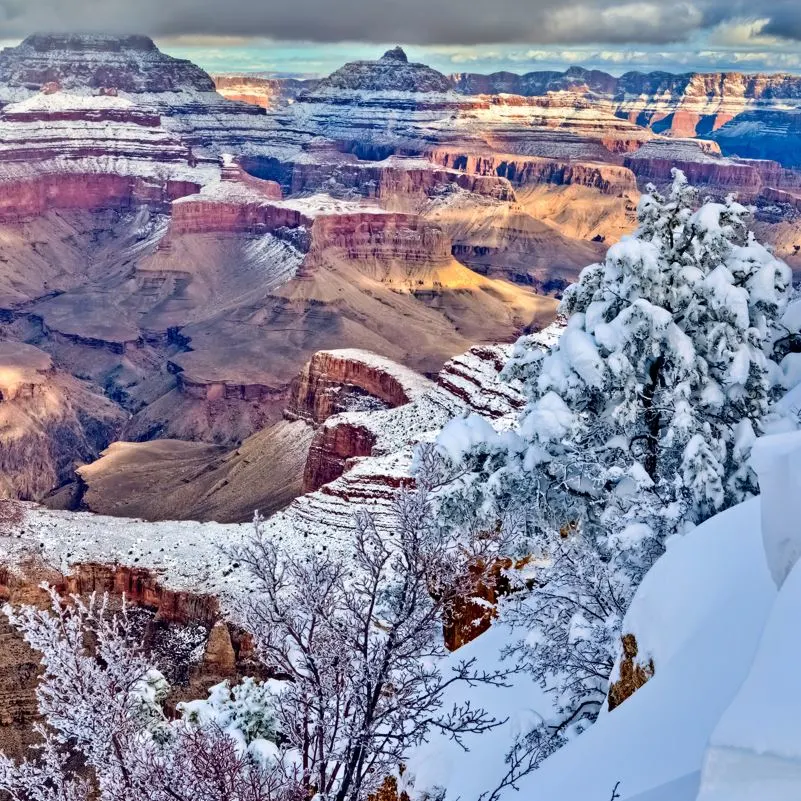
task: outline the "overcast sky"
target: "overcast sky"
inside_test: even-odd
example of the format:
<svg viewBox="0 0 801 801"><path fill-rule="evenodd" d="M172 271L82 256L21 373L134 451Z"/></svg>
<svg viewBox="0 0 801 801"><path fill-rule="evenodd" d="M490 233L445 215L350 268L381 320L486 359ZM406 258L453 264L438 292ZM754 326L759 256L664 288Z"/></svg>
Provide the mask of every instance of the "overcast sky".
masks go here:
<svg viewBox="0 0 801 801"><path fill-rule="evenodd" d="M412 55L446 71L510 69L520 71L578 63L619 72L629 69L696 69L801 70L801 0L645 0L625 3L618 0L377 0L107 0L0 0L0 39L14 40L34 31L138 32L153 35L165 50L193 58L208 69L310 72L327 73L349 58L376 56L384 45L405 44Z"/></svg>

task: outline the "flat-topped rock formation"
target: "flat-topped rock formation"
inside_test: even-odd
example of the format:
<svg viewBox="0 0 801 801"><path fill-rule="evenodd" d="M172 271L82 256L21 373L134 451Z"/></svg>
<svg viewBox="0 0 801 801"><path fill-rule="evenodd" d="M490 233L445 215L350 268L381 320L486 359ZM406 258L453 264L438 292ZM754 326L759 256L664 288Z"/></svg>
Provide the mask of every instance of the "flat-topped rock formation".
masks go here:
<svg viewBox="0 0 801 801"><path fill-rule="evenodd" d="M287 104L295 99L302 91L312 91L319 83L319 79L272 78L251 74L220 74L212 76L217 92L227 99L252 104L268 109Z"/></svg>
<svg viewBox="0 0 801 801"><path fill-rule="evenodd" d="M199 67L188 61L171 57L161 52L149 38L138 36L71 35L33 35L20 45L0 51L0 106L22 101L41 91L69 94L117 96L133 102L142 113L159 115L165 128L174 134L199 157L220 155L233 147L256 149L275 142L275 127L266 117L263 109L249 104L230 101L218 94L210 76Z"/></svg>
<svg viewBox="0 0 801 801"><path fill-rule="evenodd" d="M7 48L0 52L0 83L13 87L18 86L39 87L55 82L66 88L101 88L112 87L120 91L136 93L147 92L172 92L190 90L205 92L215 91L213 82L205 72L190 61L174 58L161 52L149 37L75 34L34 34L15 47Z"/></svg>
<svg viewBox="0 0 801 801"><path fill-rule="evenodd" d="M14 342L0 341L0 400L5 403L21 399L32 399L41 392L48 381L56 372L50 355L32 346Z"/></svg>
<svg viewBox="0 0 801 801"><path fill-rule="evenodd" d="M249 522L257 509L266 517L283 508L303 492L302 478L314 430L302 422L291 423L283 421L257 432L232 450L202 443L163 439L145 443L117 442L107 449L98 460L78 470L81 486L80 507L96 513L153 520L176 519L228 522Z"/></svg>
<svg viewBox="0 0 801 801"><path fill-rule="evenodd" d="M506 179L516 186L538 185L549 184L560 186L578 185L598 190L602 194L615 195L632 194L637 192L636 179L630 169L618 165L600 162L564 160L507 153L476 152L466 153L454 148L437 148L428 154L435 163L479 175L496 175Z"/></svg>

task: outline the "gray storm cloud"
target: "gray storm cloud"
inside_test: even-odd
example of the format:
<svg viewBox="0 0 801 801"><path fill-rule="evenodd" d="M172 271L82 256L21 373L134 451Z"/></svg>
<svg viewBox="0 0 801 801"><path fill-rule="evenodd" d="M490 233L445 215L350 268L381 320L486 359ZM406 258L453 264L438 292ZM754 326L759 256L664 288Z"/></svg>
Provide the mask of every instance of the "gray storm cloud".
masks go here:
<svg viewBox="0 0 801 801"><path fill-rule="evenodd" d="M765 32L801 39L801 3L797 0L770 0L747 3L742 0L632 0L625 2L610 0L215 0L0 0L0 38L20 37L34 31L139 32L161 37L182 35L261 36L287 40L387 42L398 41L411 44L554 43L666 43L688 39L695 31L735 18L757 17L769 20Z"/></svg>

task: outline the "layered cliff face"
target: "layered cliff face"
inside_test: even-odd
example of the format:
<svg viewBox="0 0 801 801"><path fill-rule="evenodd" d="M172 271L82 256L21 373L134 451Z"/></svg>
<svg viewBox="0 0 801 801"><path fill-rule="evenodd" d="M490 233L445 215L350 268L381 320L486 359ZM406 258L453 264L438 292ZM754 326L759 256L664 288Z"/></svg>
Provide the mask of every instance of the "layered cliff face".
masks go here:
<svg viewBox="0 0 801 801"><path fill-rule="evenodd" d="M67 34L35 34L27 38L18 46L4 49L0 54L0 83L12 86L40 86L55 82L66 88L100 88L111 87L128 92L171 92L189 89L202 92L213 91L215 86L208 75L191 62L170 57L160 52L151 39L143 36L114 36Z"/></svg>
<svg viewBox="0 0 801 801"><path fill-rule="evenodd" d="M49 355L33 347L19 343L0 341L0 496L38 500L71 478L76 463L91 461L116 437L127 416L112 403L75 378L56 369Z"/></svg>
<svg viewBox="0 0 801 801"><path fill-rule="evenodd" d="M317 79L272 78L249 74L222 74L212 76L217 92L227 99L256 105L268 109L287 104L295 100L301 92L312 90L320 83Z"/></svg>
<svg viewBox="0 0 801 801"><path fill-rule="evenodd" d="M796 169L801 168L801 110L801 101L795 107L787 108L749 109L733 118L731 122L717 129L711 136L725 152L752 159L771 159L779 162L784 166Z"/></svg>
<svg viewBox="0 0 801 801"><path fill-rule="evenodd" d="M477 412L495 421L503 429L505 420L513 420L526 401L517 387L501 380L499 375L509 356L510 346L487 345L475 347L446 363L434 382L420 382L409 402L390 408L339 411L329 403L330 396L353 389L349 385L319 381L319 392L301 392L298 397L305 409L332 410L334 414L319 424L309 455L304 482L307 488L317 490L302 495L286 508L266 521L267 531L273 536L286 537L288 532L303 539L322 537L334 547L342 540L347 541L354 528L354 512L358 509L369 510L380 527L390 525L393 501L397 488L411 483L410 470L414 445L442 426L455 415ZM382 370L403 377L404 369L369 354L354 355L354 365L372 362ZM545 348L558 336L558 329L550 328L537 335ZM331 374L335 379L343 373L337 359ZM322 353L317 364L329 364L330 357ZM313 385L306 383L300 385L313 389Z"/></svg>
<svg viewBox="0 0 801 801"><path fill-rule="evenodd" d="M393 408L409 403L431 389L430 382L412 370L367 351L343 349L317 352L303 369L293 388L291 400L287 407L287 415L292 419L302 419L313 424L320 424L333 415L345 411L356 410L362 402L373 401L381 405L377 408Z"/></svg>
<svg viewBox="0 0 801 801"><path fill-rule="evenodd" d="M456 89L467 94L502 92L534 97L567 92L575 96L588 98L595 104L609 104L617 116L661 134L679 137L710 137L719 143L726 154L749 158L765 158L775 160L788 167L798 167L799 111L801 107L801 78L790 74L698 73L674 74L659 72L648 73L628 72L617 78L601 71L572 67L565 72L543 71L525 74L499 73L490 75L462 74L452 76Z"/></svg>
<svg viewBox="0 0 801 801"><path fill-rule="evenodd" d="M40 92L61 92L65 95L105 95L131 101L142 113L159 115L165 127L198 155L217 156L228 149L248 147L257 150L275 142L275 128L264 115L264 110L249 104L232 102L219 95L210 76L191 62L173 58L161 52L149 38L137 36L39 35L30 37L17 47L7 48L0 53L0 106L23 101Z"/></svg>
<svg viewBox="0 0 801 801"><path fill-rule="evenodd" d="M576 185L594 189L602 194L619 195L637 193L636 178L629 169L614 164L570 161L505 153L463 153L456 149L442 148L431 151L430 157L438 164L481 175L495 175L508 179L513 185L522 186L550 184L560 186Z"/></svg>
<svg viewBox="0 0 801 801"><path fill-rule="evenodd" d="M58 91L50 94L40 93L23 101L5 106L0 112L0 184L3 188L0 204L0 220L15 220L42 214L50 208L69 209L132 208L141 203L165 210L171 200L194 191L217 172L213 164L197 165L190 148L177 137L163 128L160 115L142 109L121 97L76 95Z"/></svg>
<svg viewBox="0 0 801 801"><path fill-rule="evenodd" d="M303 493L310 493L338 478L345 472L352 459L371 455L378 439L375 433L361 418L373 411L396 408L411 403L433 389L431 382L403 366L365 351L353 350L319 351L305 367L293 389L293 395L286 412L289 419L301 419L320 426L311 443L304 471Z"/></svg>

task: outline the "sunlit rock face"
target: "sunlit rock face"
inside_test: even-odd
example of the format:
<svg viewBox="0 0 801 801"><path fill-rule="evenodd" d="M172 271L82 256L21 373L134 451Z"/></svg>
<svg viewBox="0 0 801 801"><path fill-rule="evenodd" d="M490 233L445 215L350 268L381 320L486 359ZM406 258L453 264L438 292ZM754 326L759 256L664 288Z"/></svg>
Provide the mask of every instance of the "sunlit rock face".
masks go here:
<svg viewBox="0 0 801 801"><path fill-rule="evenodd" d="M49 355L31 346L13 342L0 342L0 497L38 500L69 479L77 463L94 460L118 434L127 415L110 401L84 383L57 369Z"/></svg>

